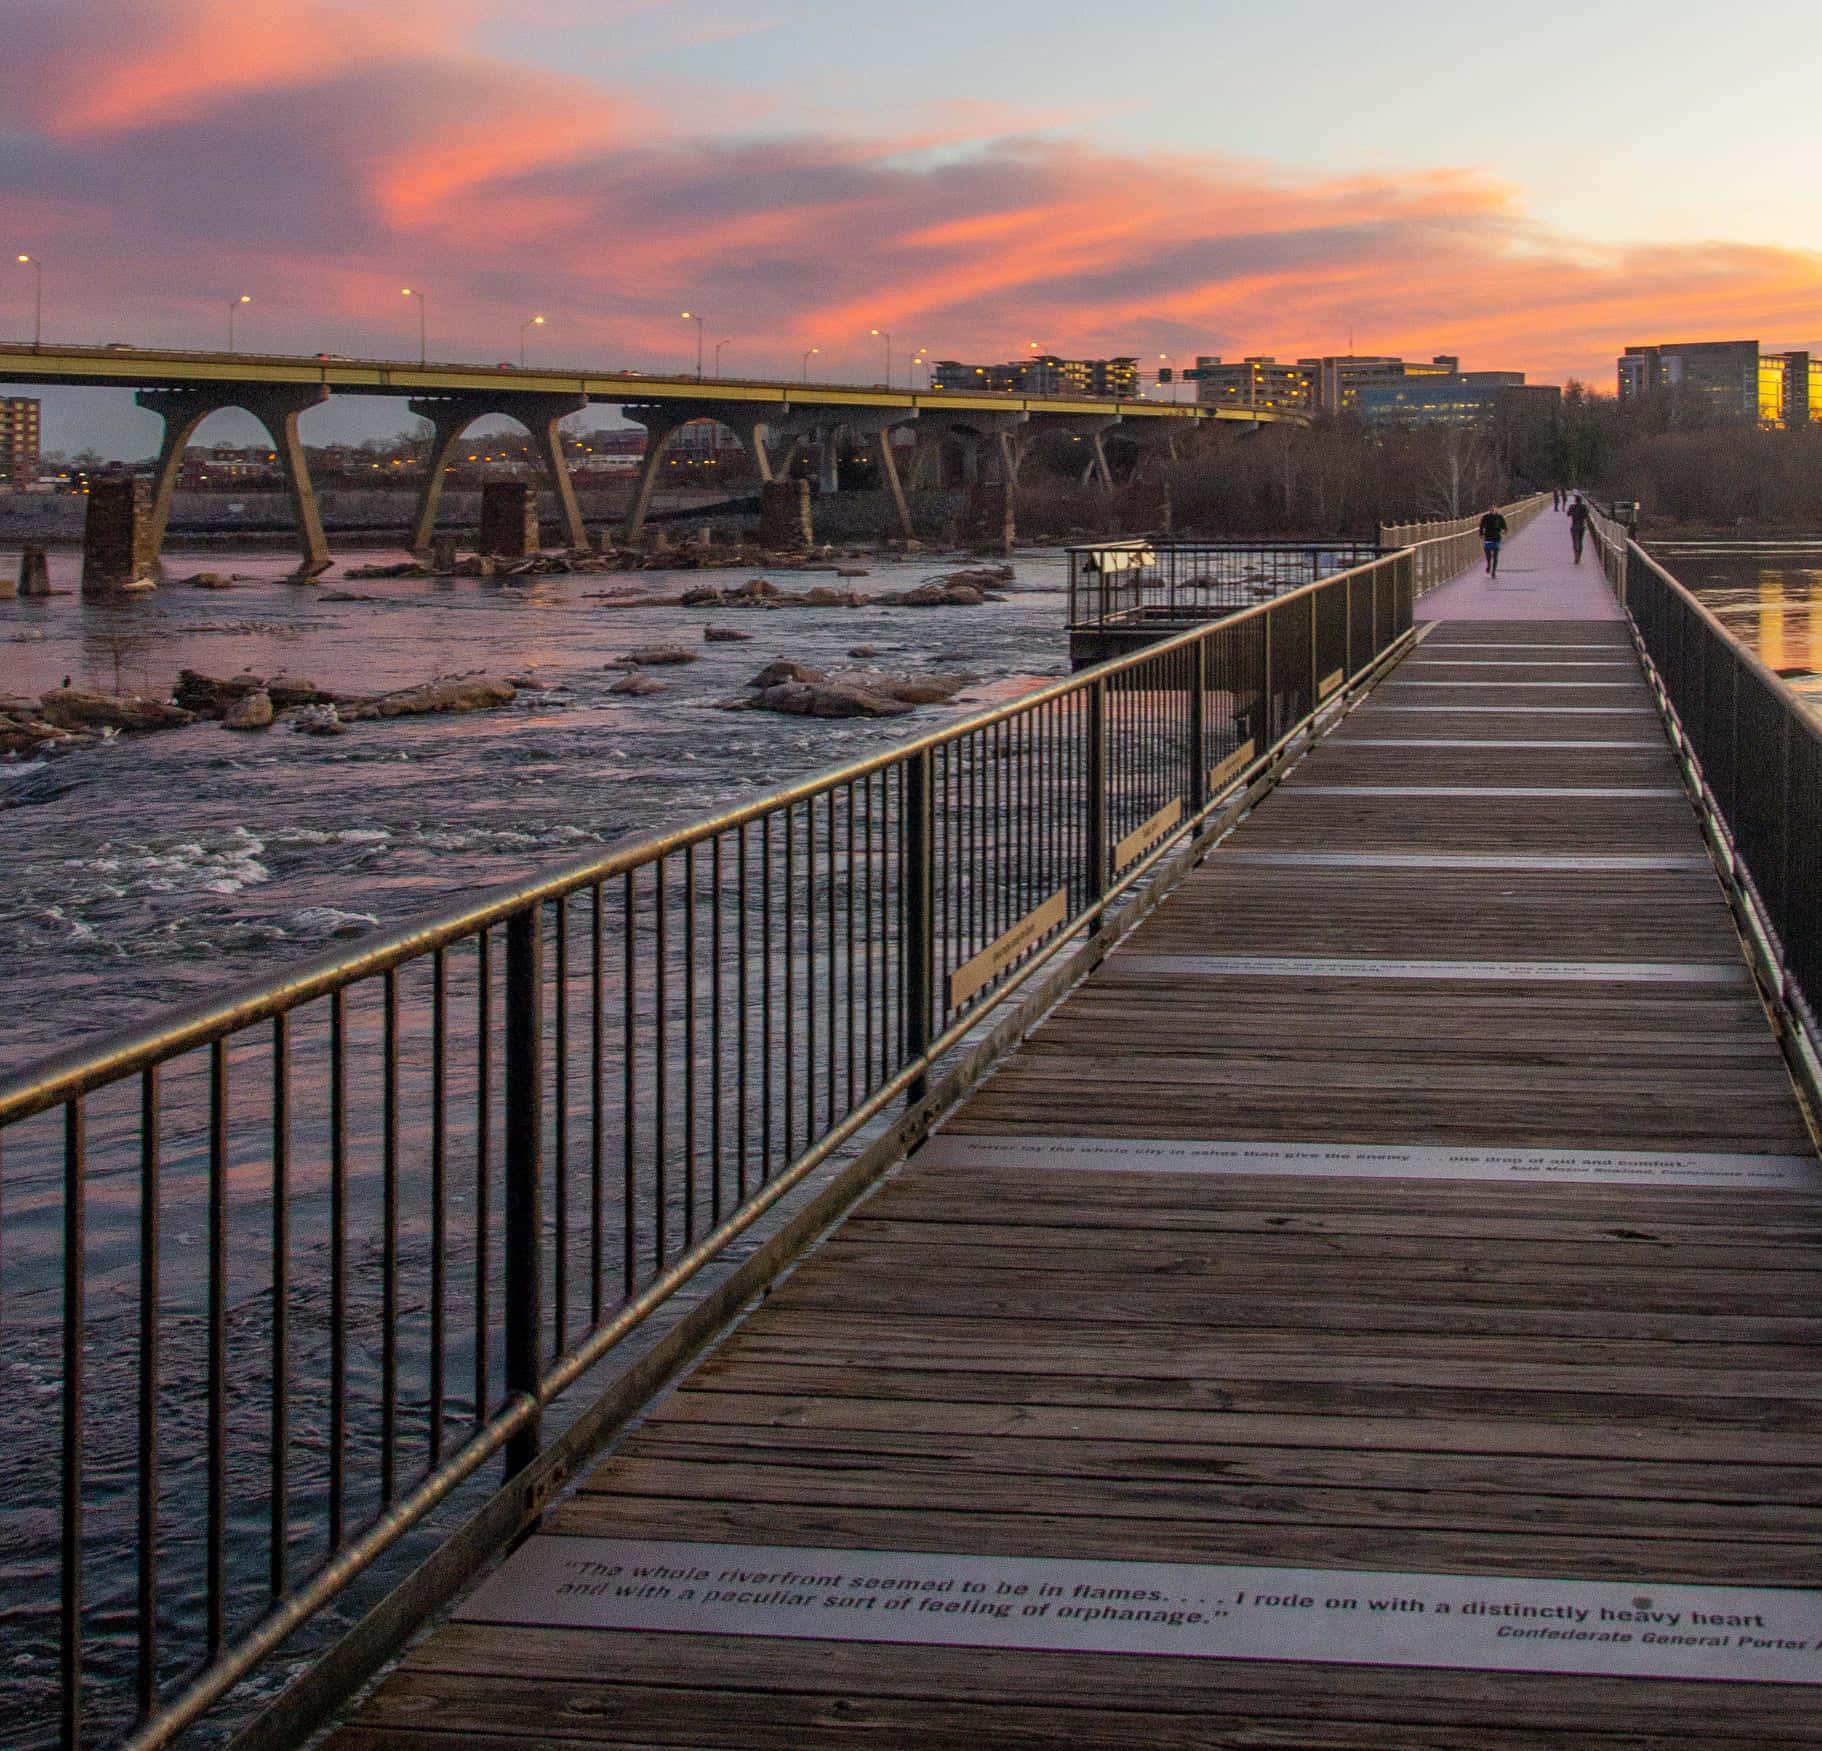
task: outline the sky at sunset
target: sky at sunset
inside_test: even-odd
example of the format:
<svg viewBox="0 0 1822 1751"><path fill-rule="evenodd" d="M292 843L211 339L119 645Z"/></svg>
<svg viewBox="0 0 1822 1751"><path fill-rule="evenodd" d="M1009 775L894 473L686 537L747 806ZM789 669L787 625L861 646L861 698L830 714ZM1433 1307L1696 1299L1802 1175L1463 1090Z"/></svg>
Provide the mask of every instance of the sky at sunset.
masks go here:
<svg viewBox="0 0 1822 1751"><path fill-rule="evenodd" d="M1362 8L1318 0L1072 9L1020 0L936 0L891 10L815 0L283 0L5 0L0 19L0 337L30 339L33 286L18 252L43 259L46 339L220 347L234 298L242 349L416 357L416 311L400 287L423 287L433 358L510 360L533 313L532 362L652 370L694 368L695 329L678 312L700 309L729 374L797 376L805 349L818 376L872 382L886 369L874 327L892 332L898 381L910 350L983 361L1040 347L1073 356L1222 354L1459 353L1467 365L1612 384L1612 357L1628 341L1757 337L1769 346L1822 345L1822 125L1798 91L1814 16L1789 0L1544 3L1514 10L1410 0ZM158 421L98 392L47 396L47 443L150 448ZM311 438L398 428L398 407L349 405L308 415Z"/></svg>

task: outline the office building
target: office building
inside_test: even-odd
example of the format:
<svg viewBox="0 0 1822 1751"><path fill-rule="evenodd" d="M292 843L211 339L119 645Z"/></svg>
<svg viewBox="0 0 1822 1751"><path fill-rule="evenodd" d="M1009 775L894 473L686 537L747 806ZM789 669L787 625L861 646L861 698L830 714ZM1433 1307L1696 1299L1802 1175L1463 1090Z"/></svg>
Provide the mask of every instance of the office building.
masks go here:
<svg viewBox="0 0 1822 1751"><path fill-rule="evenodd" d="M1694 401L1723 416L1754 420L1760 416L1760 351L1757 339L1719 342L1673 343L1627 347L1617 364L1619 398L1624 403L1659 396L1671 396Z"/></svg>
<svg viewBox="0 0 1822 1751"><path fill-rule="evenodd" d="M1762 424L1799 428L1813 421L1822 421L1822 358L1806 350L1761 355L1759 362L1758 418Z"/></svg>
<svg viewBox="0 0 1822 1751"><path fill-rule="evenodd" d="M1459 370L1459 358L1452 356L1436 356L1430 363L1408 362L1394 356L1340 355L1300 359L1297 366L1311 372L1316 386L1316 407L1332 416L1360 411L1360 394L1365 388L1401 383L1408 377L1450 375Z"/></svg>
<svg viewBox="0 0 1822 1751"><path fill-rule="evenodd" d="M1561 389L1552 385L1525 385L1522 372L1494 372L1426 374L1401 381L1363 385L1358 393L1359 413L1366 423L1418 426L1487 424L1497 419L1548 417L1560 407Z"/></svg>
<svg viewBox="0 0 1822 1751"><path fill-rule="evenodd" d="M1316 406L1316 376L1303 365L1281 364L1269 357L1251 357L1236 363L1225 363L1216 356L1198 356L1193 376L1198 385L1198 401L1211 406L1273 412L1309 412Z"/></svg>
<svg viewBox="0 0 1822 1751"><path fill-rule="evenodd" d="M1126 356L1093 360L1068 360L1052 355L1035 355L1001 364L977 366L950 360L935 361L931 369L931 388L1035 395L1072 396L1095 399L1136 398L1139 393L1139 371L1136 357Z"/></svg>
<svg viewBox="0 0 1822 1751"><path fill-rule="evenodd" d="M0 398L0 479L15 487L27 487L35 481L38 473L41 448L41 404L35 397Z"/></svg>

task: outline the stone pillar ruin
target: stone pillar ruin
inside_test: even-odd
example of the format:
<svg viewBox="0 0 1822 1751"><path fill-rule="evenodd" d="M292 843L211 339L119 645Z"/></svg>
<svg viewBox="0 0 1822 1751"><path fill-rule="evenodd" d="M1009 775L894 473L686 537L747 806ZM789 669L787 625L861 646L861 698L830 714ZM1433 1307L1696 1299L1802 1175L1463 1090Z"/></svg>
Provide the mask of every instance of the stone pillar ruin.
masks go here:
<svg viewBox="0 0 1822 1751"><path fill-rule="evenodd" d="M489 481L484 484L481 499L478 552L498 558L524 558L538 551L539 539L537 491L532 483L520 481Z"/></svg>
<svg viewBox="0 0 1822 1751"><path fill-rule="evenodd" d="M769 480L762 485L760 543L766 548L789 549L808 548L814 541L810 483L803 479Z"/></svg>
<svg viewBox="0 0 1822 1751"><path fill-rule="evenodd" d="M105 598L155 588L158 548L151 481L141 476L118 475L93 478L90 483L84 533L81 593L85 598Z"/></svg>

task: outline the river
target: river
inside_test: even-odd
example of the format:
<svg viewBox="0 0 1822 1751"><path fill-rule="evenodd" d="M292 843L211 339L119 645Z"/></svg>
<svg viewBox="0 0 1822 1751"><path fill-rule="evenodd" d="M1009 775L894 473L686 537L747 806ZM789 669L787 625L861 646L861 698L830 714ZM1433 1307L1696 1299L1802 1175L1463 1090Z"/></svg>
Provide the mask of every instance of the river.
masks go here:
<svg viewBox="0 0 1822 1751"><path fill-rule="evenodd" d="M694 819L1068 672L1061 554L1021 554L1005 601L976 607L788 610L619 609L590 597L631 581L674 595L693 585L767 576L788 590L834 581L829 575L732 571L547 578L524 590L470 580L337 581L341 570L381 556L346 554L324 588L288 585L289 555L167 555L171 578L206 569L241 579L227 592L170 584L151 596L105 606L68 595L0 603L0 693L37 694L71 677L76 687L167 696L181 666L216 675L289 673L341 691L382 691L447 673L481 670L540 682L498 713L357 723L341 738L226 732L216 723L116 740L30 767L0 765L0 974L9 989L0 1071L455 898L621 839ZM952 705L897 719L821 721L713 709L780 656L837 670L863 645L883 668L978 676ZM651 644L688 644L699 661L658 671L669 691L643 700L612 696L610 660ZM965 561L876 559L858 589L901 589ZM79 555L52 553L52 586L75 591ZM751 633L751 643L703 643L708 620Z"/></svg>

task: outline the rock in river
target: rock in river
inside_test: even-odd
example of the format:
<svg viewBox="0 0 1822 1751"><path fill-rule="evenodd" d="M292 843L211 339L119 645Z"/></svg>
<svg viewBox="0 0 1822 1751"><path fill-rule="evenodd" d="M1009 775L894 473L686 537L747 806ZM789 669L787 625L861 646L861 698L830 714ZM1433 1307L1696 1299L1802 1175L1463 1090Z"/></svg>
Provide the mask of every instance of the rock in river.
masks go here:
<svg viewBox="0 0 1822 1751"><path fill-rule="evenodd" d="M265 690L254 690L242 696L224 715L221 726L225 729L247 731L268 728L272 723L275 715L271 696Z"/></svg>
<svg viewBox="0 0 1822 1751"><path fill-rule="evenodd" d="M136 697L102 696L64 687L42 695L38 710L43 721L61 729L112 728L128 731L145 731L185 726L193 722L196 714L163 702Z"/></svg>

